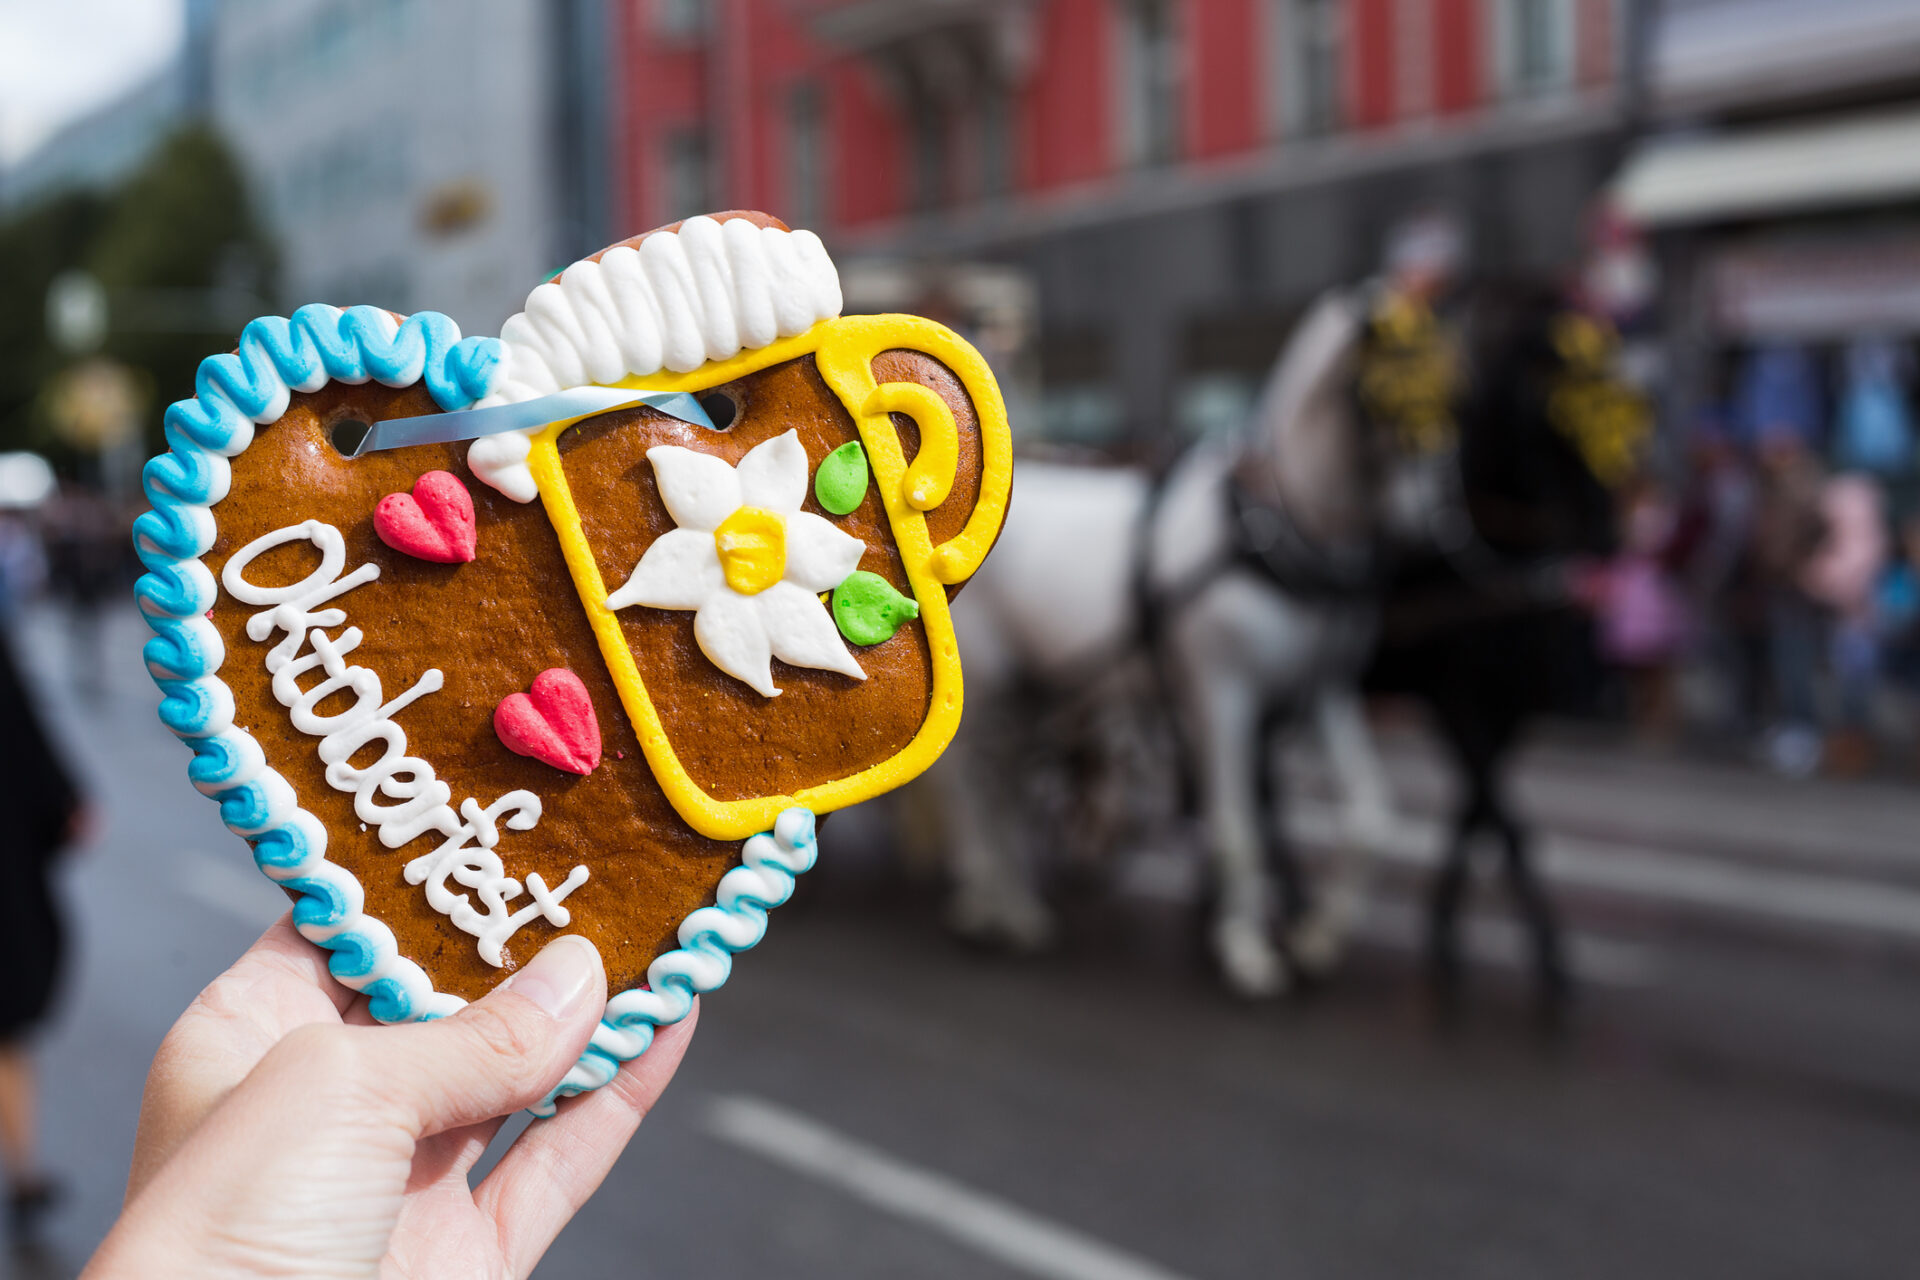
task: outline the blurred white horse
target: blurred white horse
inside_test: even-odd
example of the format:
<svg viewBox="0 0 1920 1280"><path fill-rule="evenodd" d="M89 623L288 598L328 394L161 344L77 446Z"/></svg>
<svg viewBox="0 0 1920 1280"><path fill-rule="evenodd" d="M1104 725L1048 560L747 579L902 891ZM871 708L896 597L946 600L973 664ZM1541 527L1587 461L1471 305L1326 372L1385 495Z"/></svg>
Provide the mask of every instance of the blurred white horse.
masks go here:
<svg viewBox="0 0 1920 1280"><path fill-rule="evenodd" d="M1392 834L1396 822L1385 777L1361 712L1355 682L1373 646L1378 596L1363 584L1313 591L1289 590L1245 552L1278 542L1309 548L1335 568L1364 556L1380 524L1381 503L1347 397L1367 296L1359 290L1332 293L1308 314L1267 383L1246 438L1236 446L1202 445L1188 452L1159 491L1141 470L1021 463L1008 522L992 555L955 606L968 665L968 724L931 777L942 790L956 890L950 921L962 933L1031 948L1047 942L1054 924L1019 853L992 775L996 701L1015 699L1023 681L1061 690L1089 689L1145 644L1153 644L1191 757L1218 891L1207 940L1228 984L1250 998L1277 995L1291 983L1288 959L1309 970L1331 968L1364 905L1372 850ZM1312 712L1340 791L1343 839L1330 875L1278 945L1263 771L1274 712Z"/></svg>

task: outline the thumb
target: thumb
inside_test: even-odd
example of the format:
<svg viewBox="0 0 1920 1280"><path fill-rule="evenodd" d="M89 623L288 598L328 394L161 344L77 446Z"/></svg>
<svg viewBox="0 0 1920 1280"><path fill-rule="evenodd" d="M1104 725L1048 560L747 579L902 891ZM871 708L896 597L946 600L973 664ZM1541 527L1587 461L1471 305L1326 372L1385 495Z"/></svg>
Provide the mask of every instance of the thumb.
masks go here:
<svg viewBox="0 0 1920 1280"><path fill-rule="evenodd" d="M504 1115L529 1105L543 1096L577 1060L606 1005L606 980L597 948L584 937L563 934L482 999L443 1019L387 1029L365 1038L370 1070L385 1084L387 1096L409 1112L417 1133L425 1136Z"/></svg>

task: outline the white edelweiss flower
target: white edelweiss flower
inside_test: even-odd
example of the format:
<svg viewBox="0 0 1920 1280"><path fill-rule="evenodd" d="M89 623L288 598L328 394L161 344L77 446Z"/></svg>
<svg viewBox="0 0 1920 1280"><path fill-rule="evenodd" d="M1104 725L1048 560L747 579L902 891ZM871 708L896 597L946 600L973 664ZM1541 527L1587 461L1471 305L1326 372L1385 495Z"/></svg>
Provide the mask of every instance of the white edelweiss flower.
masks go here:
<svg viewBox="0 0 1920 1280"><path fill-rule="evenodd" d="M865 679L865 674L848 650L818 594L837 588L859 565L865 544L816 514L799 510L808 488L808 459L795 430L754 446L734 468L717 457L678 446L657 446L647 450L665 505L678 526L652 542L626 582L606 599L609 610L636 605L697 612L693 631L701 649L716 666L770 698L782 692L772 684L770 659Z"/></svg>

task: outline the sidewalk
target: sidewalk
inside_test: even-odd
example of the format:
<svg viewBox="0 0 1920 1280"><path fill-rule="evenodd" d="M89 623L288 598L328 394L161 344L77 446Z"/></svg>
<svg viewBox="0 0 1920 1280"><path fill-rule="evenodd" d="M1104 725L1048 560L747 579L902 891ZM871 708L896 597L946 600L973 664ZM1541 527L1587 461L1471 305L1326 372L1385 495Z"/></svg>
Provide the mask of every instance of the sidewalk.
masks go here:
<svg viewBox="0 0 1920 1280"><path fill-rule="evenodd" d="M1748 861L1879 876L1920 885L1920 786L1882 780L1784 779L1754 767L1640 749L1587 730L1548 727L1519 753L1510 787L1523 817L1554 833L1676 849ZM1382 730L1379 740L1401 808L1407 813L1440 816L1452 813L1452 768L1436 740L1407 726ZM1289 783L1306 795L1331 796L1330 778L1318 752L1296 749L1288 754Z"/></svg>
<svg viewBox="0 0 1920 1280"><path fill-rule="evenodd" d="M1668 943L1701 927L1744 941L1920 959L1920 789L1884 781L1786 780L1736 765L1646 753L1590 734L1562 729L1544 733L1517 757L1510 786L1520 815L1533 827L1541 870L1576 930L1584 931L1591 975L1631 982L1641 967L1609 937ZM1384 870L1372 914L1373 929L1415 938L1427 880L1449 838L1455 782L1439 743L1413 728L1395 726L1379 740L1401 816L1398 835L1377 853ZM1286 819L1290 835L1310 856L1333 847L1341 831L1332 778L1313 744L1303 742L1288 752ZM1517 952L1517 944L1494 941L1493 950Z"/></svg>

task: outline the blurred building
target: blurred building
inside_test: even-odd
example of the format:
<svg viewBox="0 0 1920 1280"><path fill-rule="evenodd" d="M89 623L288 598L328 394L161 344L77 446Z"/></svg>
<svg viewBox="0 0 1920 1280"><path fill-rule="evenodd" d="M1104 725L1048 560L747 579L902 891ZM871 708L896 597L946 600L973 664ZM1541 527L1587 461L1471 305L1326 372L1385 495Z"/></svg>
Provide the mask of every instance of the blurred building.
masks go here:
<svg viewBox="0 0 1920 1280"><path fill-rule="evenodd" d="M58 130L17 163L0 172L0 207L17 208L71 188L107 188L132 173L169 131L205 110L208 90L208 57L211 22L218 0L187 0L185 34L180 50L157 72L117 97Z"/></svg>
<svg viewBox="0 0 1920 1280"><path fill-rule="evenodd" d="M214 118L242 157L282 251L282 289L290 305L317 300L445 311L471 332L491 332L520 305L531 287L571 258L606 240L606 16L599 0L290 0L269 4L224 0L218 6L211 41L211 96Z"/></svg>
<svg viewBox="0 0 1920 1280"><path fill-rule="evenodd" d="M107 188L134 171L166 133L190 115L184 65L175 61L127 93L60 129L0 176L0 203L14 209L71 188Z"/></svg>
<svg viewBox="0 0 1920 1280"><path fill-rule="evenodd" d="M1879 405L1882 419L1912 418L1905 406L1920 339L1920 4L1901 0L1667 0L1649 34L1648 115L1653 132L1628 159L1612 195L1624 215L1652 234L1665 281L1669 395L1676 423L1719 416L1744 433L1792 426L1852 464L1847 445L1832 438L1853 406Z"/></svg>
<svg viewBox="0 0 1920 1280"><path fill-rule="evenodd" d="M1412 209L1446 207L1466 220L1480 267L1556 269L1577 255L1587 203L1616 160L1628 0L628 0L613 11L620 69L615 143L623 224L636 230L710 207L759 206L824 232L844 264L993 262L1018 269L1037 293L1044 432L1057 438L1145 443L1238 421L1292 321L1316 291L1373 270L1384 231Z"/></svg>

